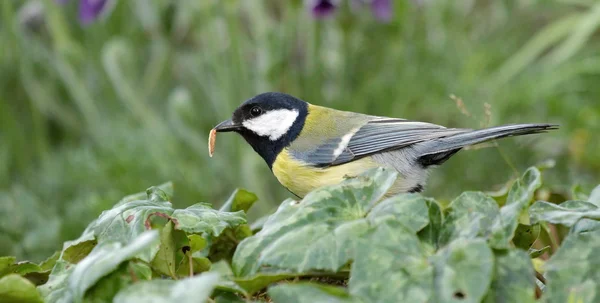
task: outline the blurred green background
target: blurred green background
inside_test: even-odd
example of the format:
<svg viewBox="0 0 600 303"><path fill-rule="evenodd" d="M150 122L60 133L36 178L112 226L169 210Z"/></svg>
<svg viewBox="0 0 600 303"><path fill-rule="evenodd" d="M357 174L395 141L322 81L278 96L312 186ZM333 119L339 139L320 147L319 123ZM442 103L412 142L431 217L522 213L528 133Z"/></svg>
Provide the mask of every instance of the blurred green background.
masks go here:
<svg viewBox="0 0 600 303"><path fill-rule="evenodd" d="M63 241L77 237L89 222L124 196L170 180L175 183L175 208L202 201L220 205L236 187L246 188L260 197L251 219L271 212L288 194L277 182L265 164L239 136L221 135L217 140L215 157L208 158L207 133L218 122L229 117L238 104L258 93L272 90L290 93L312 103L346 110L426 121L454 127L478 127L505 123L536 122L560 123L562 129L549 134L502 140L497 147L461 152L433 173L426 194L447 200L465 190L494 190L524 168L552 158L557 166L545 173L545 184L558 191L568 191L575 183L589 189L600 181L600 3L583 0L464 0L394 1L391 22L380 22L367 7L354 11L343 0L333 16L316 20L302 1L116 0L95 22L83 26L77 18L77 0L60 5L55 0L35 1L5 0L0 5L0 253L38 260L61 248ZM465 106L456 106L459 98Z"/></svg>

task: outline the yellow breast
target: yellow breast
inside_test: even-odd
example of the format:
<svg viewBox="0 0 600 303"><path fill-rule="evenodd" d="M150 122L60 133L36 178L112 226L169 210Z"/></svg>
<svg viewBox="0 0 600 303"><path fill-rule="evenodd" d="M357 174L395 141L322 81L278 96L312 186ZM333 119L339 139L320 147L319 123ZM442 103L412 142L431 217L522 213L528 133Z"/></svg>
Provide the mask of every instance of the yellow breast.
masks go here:
<svg viewBox="0 0 600 303"><path fill-rule="evenodd" d="M353 177L365 172L363 171L379 166L369 157L367 157L341 165L322 168L314 167L306 165L291 157L287 149L284 149L278 156L272 166L272 170L279 182L289 190L300 197L304 197L309 192L317 188L322 186L338 184L346 177Z"/></svg>

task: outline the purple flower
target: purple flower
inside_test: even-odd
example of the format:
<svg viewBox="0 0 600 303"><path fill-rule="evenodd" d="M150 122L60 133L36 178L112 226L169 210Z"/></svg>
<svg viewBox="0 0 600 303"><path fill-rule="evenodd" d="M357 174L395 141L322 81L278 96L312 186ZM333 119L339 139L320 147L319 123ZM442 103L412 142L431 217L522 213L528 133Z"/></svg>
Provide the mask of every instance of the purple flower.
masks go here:
<svg viewBox="0 0 600 303"><path fill-rule="evenodd" d="M107 2L110 0L80 0L79 7L79 15L80 21L84 24L89 24L96 20L107 6Z"/></svg>
<svg viewBox="0 0 600 303"><path fill-rule="evenodd" d="M321 18L329 16L333 14L337 8L339 4L339 0L311 0L307 2L309 2L309 6L314 16L318 18Z"/></svg>
<svg viewBox="0 0 600 303"><path fill-rule="evenodd" d="M89 24L97 20L100 15L109 7L109 1L116 1L114 0L79 0L79 18L81 23L85 25ZM66 4L70 0L54 0L60 4Z"/></svg>
<svg viewBox="0 0 600 303"><path fill-rule="evenodd" d="M391 20L392 14L392 0L372 0L371 3L371 9L374 16L381 21L383 21L387 22Z"/></svg>
<svg viewBox="0 0 600 303"><path fill-rule="evenodd" d="M350 0L350 6L355 10L362 8L365 4L369 4L372 12L376 19L386 22L391 21L393 9L392 6L392 0ZM307 0L306 2L313 15L318 18L326 17L332 15L340 5L340 0Z"/></svg>

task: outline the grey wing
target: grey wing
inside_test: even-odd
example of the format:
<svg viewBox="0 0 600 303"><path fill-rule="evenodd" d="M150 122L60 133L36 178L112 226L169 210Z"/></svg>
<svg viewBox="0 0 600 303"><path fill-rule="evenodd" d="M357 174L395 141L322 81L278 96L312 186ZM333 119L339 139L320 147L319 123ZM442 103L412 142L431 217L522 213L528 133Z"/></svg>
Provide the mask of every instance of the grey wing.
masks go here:
<svg viewBox="0 0 600 303"><path fill-rule="evenodd" d="M468 129L450 129L434 124L398 119L379 118L368 122L358 129L339 138L334 139L319 146L312 153L302 155L308 162L318 166L330 166L343 164L367 156L380 152L403 148L417 143L440 138L468 131Z"/></svg>

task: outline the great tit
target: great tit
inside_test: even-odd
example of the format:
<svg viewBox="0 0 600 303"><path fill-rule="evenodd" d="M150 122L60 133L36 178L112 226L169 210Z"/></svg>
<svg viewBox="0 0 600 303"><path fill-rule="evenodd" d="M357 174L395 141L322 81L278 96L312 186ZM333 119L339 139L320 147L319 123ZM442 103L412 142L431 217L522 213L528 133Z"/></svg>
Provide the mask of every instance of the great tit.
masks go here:
<svg viewBox="0 0 600 303"><path fill-rule="evenodd" d="M539 133L558 128L551 124L527 124L507 125L476 130L459 128L449 128L429 123L342 111L310 104L291 95L275 92L261 93L244 102L234 112L231 119L221 122L210 132L235 132L241 135L264 160L280 183L295 195L301 198L311 191L321 186L336 184L348 177L356 176L369 169L379 167L395 169L400 175L386 195L421 192L424 188L430 169L443 163L464 147L499 138Z"/></svg>

